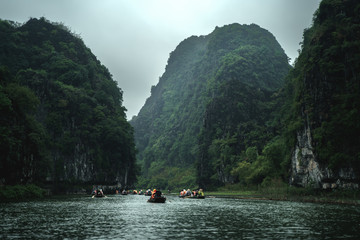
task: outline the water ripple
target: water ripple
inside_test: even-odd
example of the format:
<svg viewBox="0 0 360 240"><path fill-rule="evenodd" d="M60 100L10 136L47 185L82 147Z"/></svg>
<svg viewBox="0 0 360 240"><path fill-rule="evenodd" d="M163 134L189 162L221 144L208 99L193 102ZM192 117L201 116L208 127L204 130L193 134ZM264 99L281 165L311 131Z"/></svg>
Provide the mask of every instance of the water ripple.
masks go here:
<svg viewBox="0 0 360 240"><path fill-rule="evenodd" d="M155 204L147 203L147 197L135 195L115 195L95 200L87 196L70 196L53 198L39 201L1 204L0 239L181 239L306 239L360 239L359 227L360 219L360 207L350 206L289 202L211 198L202 200L188 199L180 199L174 196L168 196L166 204Z"/></svg>

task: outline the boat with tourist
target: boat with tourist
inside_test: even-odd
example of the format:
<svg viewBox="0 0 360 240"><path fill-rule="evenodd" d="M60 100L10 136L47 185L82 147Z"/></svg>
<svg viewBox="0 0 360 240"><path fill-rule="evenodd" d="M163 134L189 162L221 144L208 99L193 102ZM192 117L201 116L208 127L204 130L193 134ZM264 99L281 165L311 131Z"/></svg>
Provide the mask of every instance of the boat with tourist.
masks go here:
<svg viewBox="0 0 360 240"><path fill-rule="evenodd" d="M105 197L105 196L102 189L96 189L94 190L93 190L92 194L92 198L98 197L97 198L101 197Z"/></svg>
<svg viewBox="0 0 360 240"><path fill-rule="evenodd" d="M183 189L180 193L179 197L182 198L200 199L205 199L205 197L203 189L200 189L192 191L189 189L187 190Z"/></svg>
<svg viewBox="0 0 360 240"><path fill-rule="evenodd" d="M149 200L148 198L148 202L155 203L165 203L166 199L167 198L163 196L160 190L153 189L152 194L150 198Z"/></svg>
<svg viewBox="0 0 360 240"><path fill-rule="evenodd" d="M152 194L150 189L149 189L145 191L144 195L147 196L151 196Z"/></svg>

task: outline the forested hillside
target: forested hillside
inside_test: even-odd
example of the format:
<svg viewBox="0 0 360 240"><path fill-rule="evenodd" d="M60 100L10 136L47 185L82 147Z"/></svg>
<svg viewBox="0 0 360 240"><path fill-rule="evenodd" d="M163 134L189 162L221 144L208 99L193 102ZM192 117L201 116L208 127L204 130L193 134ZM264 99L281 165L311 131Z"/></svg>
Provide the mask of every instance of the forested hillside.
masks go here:
<svg viewBox="0 0 360 240"><path fill-rule="evenodd" d="M312 26L305 30L298 57L292 68L288 63L288 58L274 36L268 31L254 24L248 25L232 24L216 28L207 36L192 36L182 41L170 55L165 70L157 85L152 87L151 94L137 116L128 123L122 101L122 93L106 67L101 64L79 37L62 24L51 23L45 19L31 19L24 25L0 19L0 184L37 183L58 186L65 184L109 184L132 185L141 171L137 186L175 189L201 187L208 189L234 184L241 186L266 186L274 180L304 187L329 188L358 188L360 182L360 3L355 0L323 0L314 15Z"/></svg>
<svg viewBox="0 0 360 240"><path fill-rule="evenodd" d="M0 181L5 184L25 183L30 182L58 184L59 183L93 183L130 185L136 179L135 157L135 147L132 128L126 120L125 109L122 105L122 92L113 79L107 68L103 66L85 45L81 39L61 24L52 23L41 17L41 19L30 19L26 24L19 24L7 21L0 20L0 170Z"/></svg>
<svg viewBox="0 0 360 240"><path fill-rule="evenodd" d="M292 175L290 180L292 184L303 186L313 186L326 188L347 187L358 187L360 172L360 42L360 2L355 0L344 1L336 0L325 0L320 3L319 9L315 12L312 27L305 30L300 54L296 62L294 69L288 77L286 91L289 104L289 119L286 123L286 130L289 146L293 150L292 157Z"/></svg>
<svg viewBox="0 0 360 240"><path fill-rule="evenodd" d="M313 25L304 31L300 54L291 70L284 52L271 34L260 27L234 24L215 29L212 33L206 36L188 38L181 43L170 56L164 75L159 80L158 85L152 88L152 94L138 115L131 123L134 127L140 162L144 179L139 183L164 187L175 187L198 186L208 188L236 183L245 186L261 184L265 186L275 179L298 186L322 188L358 188L360 183L360 80L360 11L359 1L323 0L314 15Z"/></svg>
<svg viewBox="0 0 360 240"><path fill-rule="evenodd" d="M300 54L292 69L286 78L285 86L269 98L265 91L261 92L254 89L245 94L245 86L232 84L223 86L223 95L214 99L207 107L204 124L199 140L200 146L200 153L198 161L198 183L202 186L219 185L223 182L238 182L242 185L267 185L271 180L278 179L296 186L328 189L345 188L358 188L360 183L360 113L360 83L359 79L360 63L360 20L359 16L360 4L356 1L324 0L314 15L313 24L309 29L305 29Z"/></svg>
<svg viewBox="0 0 360 240"><path fill-rule="evenodd" d="M132 119L131 123L134 127L136 143L139 151L138 158L141 165L144 178L139 184L151 186L166 187L181 187L232 182L236 179L229 176L231 168L235 167L238 161L237 156L252 146L255 152L261 151L265 143L273 137L277 130L276 124L268 120L276 104L272 103L276 91L283 86L284 79L290 68L287 57L273 35L255 24L249 25L232 24L220 28L218 27L210 34L206 36L193 36L185 40L171 53L166 70L156 86L152 87L151 94L138 116ZM225 153L225 159L220 160Z"/></svg>

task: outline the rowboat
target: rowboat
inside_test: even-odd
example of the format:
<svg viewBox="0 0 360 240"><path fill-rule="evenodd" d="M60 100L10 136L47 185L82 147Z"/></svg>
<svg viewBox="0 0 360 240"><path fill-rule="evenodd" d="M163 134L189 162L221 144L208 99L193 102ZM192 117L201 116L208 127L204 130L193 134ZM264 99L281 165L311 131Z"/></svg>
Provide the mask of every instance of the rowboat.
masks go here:
<svg viewBox="0 0 360 240"><path fill-rule="evenodd" d="M156 196L154 197L150 197L152 198L148 199L148 202L153 203L165 203L166 199L166 197L160 196Z"/></svg>

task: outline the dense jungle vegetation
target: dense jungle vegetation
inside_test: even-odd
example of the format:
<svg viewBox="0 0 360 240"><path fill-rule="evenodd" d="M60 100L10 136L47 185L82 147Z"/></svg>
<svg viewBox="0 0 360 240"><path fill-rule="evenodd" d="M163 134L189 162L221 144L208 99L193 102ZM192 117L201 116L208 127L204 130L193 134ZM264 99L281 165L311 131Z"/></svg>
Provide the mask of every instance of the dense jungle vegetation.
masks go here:
<svg viewBox="0 0 360 240"><path fill-rule="evenodd" d="M39 19L32 18L24 24L1 20L0 25L0 167L0 180L4 185L34 183L40 184L81 183L109 183L131 184L136 180L135 147L132 128L126 119L125 109L122 105L122 91L113 79L107 68L100 63L79 37L62 24L50 22L43 18Z"/></svg>
<svg viewBox="0 0 360 240"><path fill-rule="evenodd" d="M182 41L170 55L166 68L157 85L151 88L151 95L139 113L129 123L126 119L126 110L122 103L122 92L108 71L84 44L80 37L60 23L52 23L43 18L29 20L24 25L0 19L0 183L7 185L34 183L58 186L62 184L120 184L127 187L136 183L138 187L172 189L203 187L207 190L223 186L266 186L273 182L288 183L295 149L299 140L298 133L308 128L312 150L317 162L330 173L351 168L359 179L360 170L360 4L357 0L323 0L314 15L312 26L304 30L298 57L291 68L288 58L273 35L255 24L248 25L232 24L216 28L207 36L192 36Z"/></svg>
<svg viewBox="0 0 360 240"><path fill-rule="evenodd" d="M285 128L286 133L294 135L294 131L305 125L309 126L312 131L313 145L319 162L333 170L350 167L354 168L360 177L360 45L360 3L356 1L327 0L322 2L314 15L312 28L305 29L301 46L301 51L294 68L288 77L287 85L285 89L287 97L289 113ZM289 146L293 145L294 139L288 138Z"/></svg>
<svg viewBox="0 0 360 240"><path fill-rule="evenodd" d="M273 36L268 32L255 25L250 26L234 24L215 29L212 33L206 36L191 37L183 41L171 54L164 74L157 85L152 88L151 95L137 117L133 118L131 122L135 130L136 143L139 151L138 158L142 168L142 176L139 182L139 186L157 186L163 188L204 187L209 189L227 184L237 184L242 186L261 185L265 186L273 181L289 182L291 158L297 139L295 134L306 126L310 127L313 150L319 163L333 171L343 168L353 168L359 175L360 163L360 105L359 73L360 69L360 29L359 25L360 5L357 1L323 0L314 15L312 26L304 31L299 57L295 61L293 68L289 67L287 57Z"/></svg>
<svg viewBox="0 0 360 240"><path fill-rule="evenodd" d="M188 186L203 185L208 182L213 185L219 183L234 182L236 177L229 176L231 169L236 167L240 154L250 147L256 152L264 147L265 142L269 141L277 131L275 123L270 123L269 119L276 106L273 102L276 97L276 92L284 83L284 79L290 68L287 57L273 35L255 24L249 25L232 24L219 28L218 26L210 35L197 37L193 36L185 40L171 53L165 72L159 81L158 85L152 88L151 95L137 117L133 118L131 122L135 130L136 143L139 151L138 158L142 168L143 177L139 184L145 186L158 186L162 188L179 188Z"/></svg>

